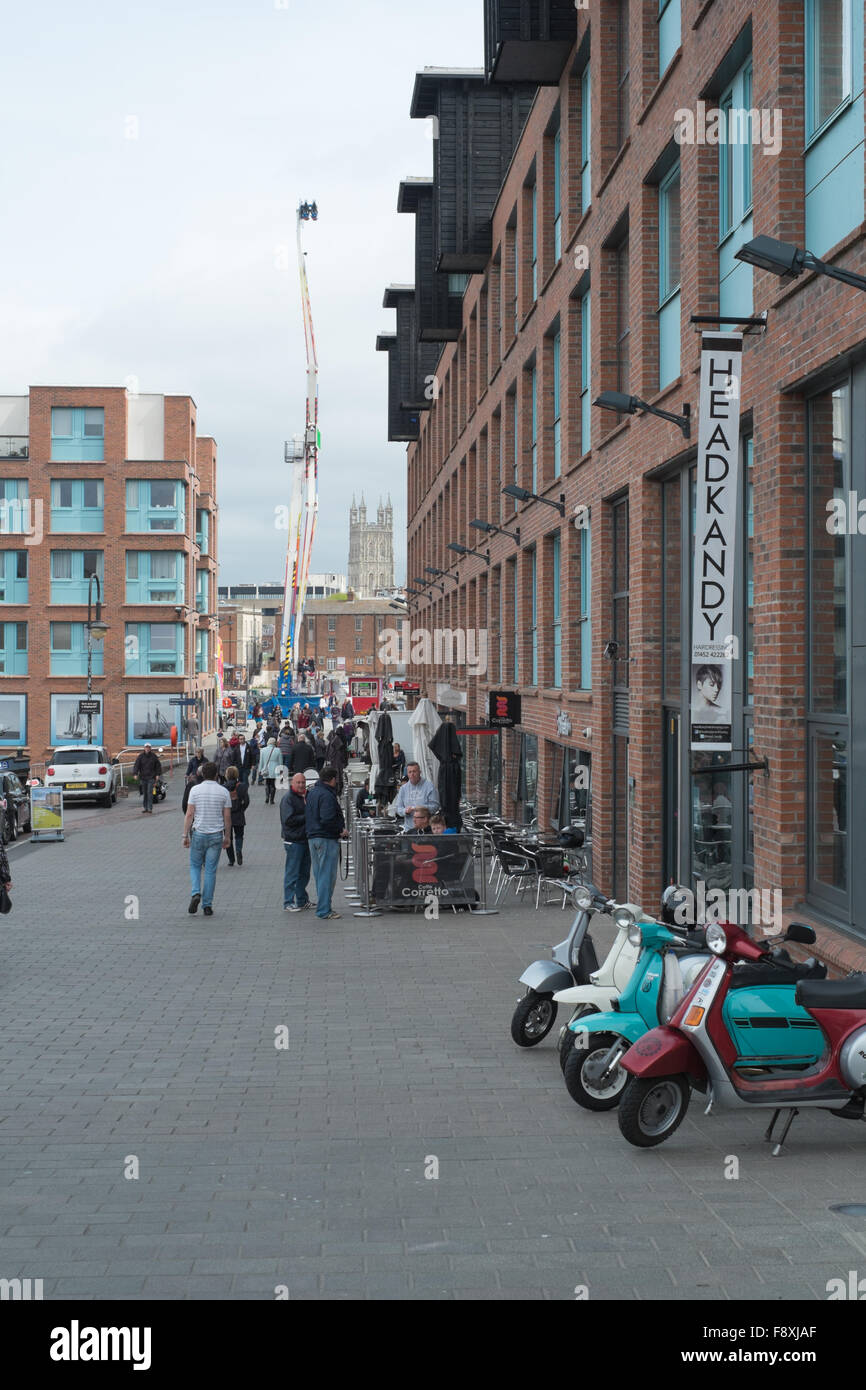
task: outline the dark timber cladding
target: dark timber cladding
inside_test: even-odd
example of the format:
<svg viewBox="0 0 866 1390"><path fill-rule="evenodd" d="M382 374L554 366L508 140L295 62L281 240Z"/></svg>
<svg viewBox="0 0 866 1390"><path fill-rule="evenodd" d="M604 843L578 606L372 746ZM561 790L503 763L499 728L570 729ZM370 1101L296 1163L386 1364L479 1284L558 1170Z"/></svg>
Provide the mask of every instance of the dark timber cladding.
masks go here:
<svg viewBox="0 0 866 1390"><path fill-rule="evenodd" d="M434 118L433 265L440 272L471 273L485 270L492 249L491 218L502 184L534 98L535 88L526 84L488 86L483 70L426 68L417 75L409 114L415 119Z"/></svg>
<svg viewBox="0 0 866 1390"><path fill-rule="evenodd" d="M398 365L401 394L399 405L401 410L417 411L431 408L433 391L426 393L428 379L433 377L440 350L438 344L419 343L416 324L416 301L415 286L392 285L386 289L383 302L384 308L396 308Z"/></svg>
<svg viewBox="0 0 866 1390"><path fill-rule="evenodd" d="M538 85L558 85L567 58L576 39L577 10L574 0L485 0L484 13L485 65L488 78L495 82L531 82Z"/></svg>
<svg viewBox="0 0 866 1390"><path fill-rule="evenodd" d="M458 340L462 325L462 297L448 295L448 275L437 272L434 265L433 204L433 178L411 178L401 182L398 200L398 212L416 214L415 250L416 327L420 342L431 343Z"/></svg>
<svg viewBox="0 0 866 1390"><path fill-rule="evenodd" d="M388 353L388 442L406 442L418 440L420 422L418 413L401 409L400 362L397 346L397 337L393 334L379 334L376 340L376 350Z"/></svg>

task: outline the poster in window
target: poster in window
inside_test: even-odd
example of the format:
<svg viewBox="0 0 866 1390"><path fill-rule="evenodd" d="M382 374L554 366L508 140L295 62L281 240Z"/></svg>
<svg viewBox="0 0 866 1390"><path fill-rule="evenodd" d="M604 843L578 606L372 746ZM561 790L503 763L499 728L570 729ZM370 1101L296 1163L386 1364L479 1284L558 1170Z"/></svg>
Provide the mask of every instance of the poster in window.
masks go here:
<svg viewBox="0 0 866 1390"><path fill-rule="evenodd" d="M50 740L53 746L75 743L86 743L88 739L88 716L79 711L79 701L88 698L85 690L74 694L55 694L50 696ZM90 741L95 744L102 744L103 703L102 696L95 693L91 698L99 701L99 713L91 715L91 732Z"/></svg>
<svg viewBox="0 0 866 1390"><path fill-rule="evenodd" d="M22 695L10 695L4 693L0 698L0 745L17 745L26 743L26 697Z"/></svg>

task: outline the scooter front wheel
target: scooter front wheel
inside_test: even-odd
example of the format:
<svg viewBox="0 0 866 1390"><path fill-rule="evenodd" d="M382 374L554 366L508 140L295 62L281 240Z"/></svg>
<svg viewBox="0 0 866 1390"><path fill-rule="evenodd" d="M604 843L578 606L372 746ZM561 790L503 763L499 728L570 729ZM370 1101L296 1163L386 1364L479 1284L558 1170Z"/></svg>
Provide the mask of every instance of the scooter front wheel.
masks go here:
<svg viewBox="0 0 866 1390"><path fill-rule="evenodd" d="M549 995L542 995L530 989L517 1004L511 1022L511 1038L519 1047L528 1047L535 1046L547 1036L554 1024L558 1010L558 1006Z"/></svg>
<svg viewBox="0 0 866 1390"><path fill-rule="evenodd" d="M573 1047L567 1057L563 1072L566 1087L572 1099L584 1108L596 1111L604 1111L616 1108L630 1076L617 1063L609 1076L603 1078L605 1060L613 1047L621 1040L615 1034L594 1034L588 1047Z"/></svg>
<svg viewBox="0 0 866 1390"><path fill-rule="evenodd" d="M662 1143L674 1133L686 1114L690 1099L690 1088L687 1078L681 1074L667 1077L641 1079L633 1077L627 1086L620 1105L618 1118L621 1132L628 1142L638 1147L651 1147Z"/></svg>

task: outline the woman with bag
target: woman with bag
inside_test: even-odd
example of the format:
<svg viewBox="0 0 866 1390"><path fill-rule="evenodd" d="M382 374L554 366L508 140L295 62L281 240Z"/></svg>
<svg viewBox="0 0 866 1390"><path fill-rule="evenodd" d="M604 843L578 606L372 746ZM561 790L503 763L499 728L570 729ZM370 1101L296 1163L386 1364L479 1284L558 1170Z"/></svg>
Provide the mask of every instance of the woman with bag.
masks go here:
<svg viewBox="0 0 866 1390"><path fill-rule="evenodd" d="M260 774L265 780L265 804L275 804L276 779L283 764L283 758L278 749L276 739L272 737L268 741L267 746L261 756L259 767Z"/></svg>

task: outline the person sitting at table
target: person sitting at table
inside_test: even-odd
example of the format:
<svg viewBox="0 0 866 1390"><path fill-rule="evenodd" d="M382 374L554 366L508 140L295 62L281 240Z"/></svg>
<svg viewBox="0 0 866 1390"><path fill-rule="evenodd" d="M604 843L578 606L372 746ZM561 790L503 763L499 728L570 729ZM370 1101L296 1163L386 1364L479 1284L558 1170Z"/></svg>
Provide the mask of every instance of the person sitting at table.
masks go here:
<svg viewBox="0 0 866 1390"><path fill-rule="evenodd" d="M390 814L404 818L404 828L410 831L413 827L412 814L416 806L424 806L431 813L440 809L437 792L429 780L422 778L420 766L417 762L409 762L406 769L408 781L401 785L390 807Z"/></svg>
<svg viewBox="0 0 866 1390"><path fill-rule="evenodd" d="M412 829L408 828L403 832L408 835L425 834L432 834L431 819L430 811L425 806L416 806L412 812L413 820Z"/></svg>
<svg viewBox="0 0 866 1390"><path fill-rule="evenodd" d="M448 827L444 816L441 812L436 812L431 818L430 824L433 834L440 834L457 835L456 829Z"/></svg>

